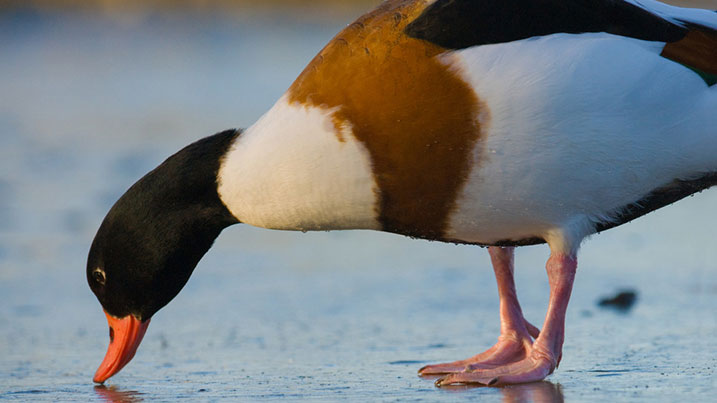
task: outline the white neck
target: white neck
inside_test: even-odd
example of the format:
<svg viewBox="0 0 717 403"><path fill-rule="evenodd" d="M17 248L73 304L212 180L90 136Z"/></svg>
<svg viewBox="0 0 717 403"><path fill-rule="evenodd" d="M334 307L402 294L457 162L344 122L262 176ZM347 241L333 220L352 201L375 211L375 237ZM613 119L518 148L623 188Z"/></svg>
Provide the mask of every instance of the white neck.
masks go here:
<svg viewBox="0 0 717 403"><path fill-rule="evenodd" d="M368 152L350 133L349 128L335 127L330 110L288 103L285 95L262 117L252 126L239 136L223 160L218 175L218 191L221 199L237 219L244 223L267 228L295 230L321 230L358 228L371 229L380 228L376 218L377 192Z"/></svg>

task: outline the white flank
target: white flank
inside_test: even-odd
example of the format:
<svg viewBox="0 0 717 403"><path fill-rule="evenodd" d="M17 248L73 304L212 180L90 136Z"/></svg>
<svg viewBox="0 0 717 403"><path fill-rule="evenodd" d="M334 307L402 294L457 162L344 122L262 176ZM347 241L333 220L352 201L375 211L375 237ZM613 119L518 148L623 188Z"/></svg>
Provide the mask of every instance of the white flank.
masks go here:
<svg viewBox="0 0 717 403"><path fill-rule="evenodd" d="M475 165L457 203L457 209L450 221L449 237L466 241L489 243L501 240L543 237L555 251L574 252L583 238L594 231L594 222L612 218L622 207L639 200L656 188L678 178L689 178L703 172L717 171L717 90L708 87L699 76L683 66L658 56L663 44L636 40L601 33L576 35L561 34L503 44L475 47L449 54L443 60L458 71L487 105L491 117L484 138L478 142L474 152Z"/></svg>
<svg viewBox="0 0 717 403"><path fill-rule="evenodd" d="M332 121L330 110L288 103L285 95L258 121L238 137L234 145L224 158L218 174L218 190L221 199L237 219L244 223L267 228L294 230L320 230L357 228L376 229L380 227L376 220L377 191L372 173L369 152L354 137L349 127L342 127L341 142Z"/></svg>

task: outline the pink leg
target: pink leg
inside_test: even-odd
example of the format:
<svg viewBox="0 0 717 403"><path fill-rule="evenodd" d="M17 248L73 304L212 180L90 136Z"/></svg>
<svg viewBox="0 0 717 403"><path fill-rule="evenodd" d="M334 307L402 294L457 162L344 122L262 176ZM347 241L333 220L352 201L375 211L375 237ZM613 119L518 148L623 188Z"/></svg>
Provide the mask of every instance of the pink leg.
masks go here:
<svg viewBox="0 0 717 403"><path fill-rule="evenodd" d="M524 319L516 294L513 275L514 248L489 247L489 251L497 282L500 302L501 333L496 344L486 351L470 358L453 362L426 366L419 370L419 375L432 375L462 372L469 366L484 367L492 367L522 360L526 357L532 342L531 336L537 338L540 331Z"/></svg>
<svg viewBox="0 0 717 403"><path fill-rule="evenodd" d="M551 254L546 266L551 291L546 319L543 328L534 343L527 348L528 352L524 358L518 361L490 368L472 365L463 372L451 374L436 381L436 386L442 386L456 384L473 384L496 385L537 381L543 379L555 369L561 356L564 334L565 316L572 288L577 265L576 257L560 254Z"/></svg>

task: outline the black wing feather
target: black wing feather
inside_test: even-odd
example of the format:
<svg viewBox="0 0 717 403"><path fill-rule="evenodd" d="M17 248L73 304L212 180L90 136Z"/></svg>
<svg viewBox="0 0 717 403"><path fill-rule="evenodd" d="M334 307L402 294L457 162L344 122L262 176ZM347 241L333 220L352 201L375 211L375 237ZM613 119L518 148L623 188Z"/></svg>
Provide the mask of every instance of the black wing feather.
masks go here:
<svg viewBox="0 0 717 403"><path fill-rule="evenodd" d="M666 20L635 5L619 0L438 0L423 11L420 16L406 27L405 33L412 37L425 40L448 49L461 49L474 46L509 42L539 36L561 33L573 33L603 32L650 41L673 42L682 39L686 34L686 28Z"/></svg>

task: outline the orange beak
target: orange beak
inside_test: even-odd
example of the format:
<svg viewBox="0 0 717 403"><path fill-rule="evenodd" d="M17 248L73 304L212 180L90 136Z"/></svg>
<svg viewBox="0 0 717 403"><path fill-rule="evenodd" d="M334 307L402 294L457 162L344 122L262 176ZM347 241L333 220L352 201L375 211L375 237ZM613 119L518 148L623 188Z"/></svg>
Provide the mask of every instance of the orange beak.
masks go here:
<svg viewBox="0 0 717 403"><path fill-rule="evenodd" d="M126 316L122 318L117 318L109 314L105 311L110 330L110 343L105 357L94 376L93 381L97 383L102 383L109 378L118 372L133 358L138 347L146 331L149 324L149 320L142 322L131 315Z"/></svg>

